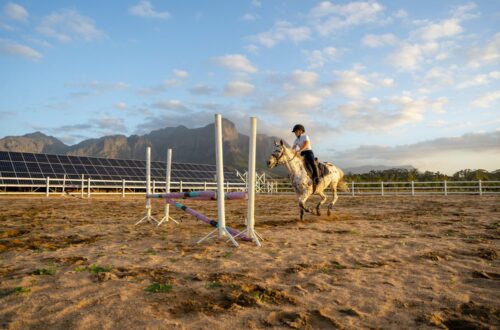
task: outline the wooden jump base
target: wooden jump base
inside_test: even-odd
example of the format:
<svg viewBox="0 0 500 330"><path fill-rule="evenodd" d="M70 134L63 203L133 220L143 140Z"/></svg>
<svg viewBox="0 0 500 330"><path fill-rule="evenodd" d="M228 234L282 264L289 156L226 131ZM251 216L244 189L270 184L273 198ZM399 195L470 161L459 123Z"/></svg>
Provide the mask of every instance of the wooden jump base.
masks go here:
<svg viewBox="0 0 500 330"><path fill-rule="evenodd" d="M255 117L250 117L250 124L251 130L249 140L249 160L247 185L248 187L248 205L247 212L246 229L242 232L226 227L225 220L225 200L244 199L246 195L245 192L224 192L224 186L222 128L222 120L220 114L215 114L215 121L216 168L217 188L217 192L211 191L200 191L190 192L170 193L171 162L172 156L172 150L168 148L167 155L166 182L166 193L162 194L151 194L151 148L147 146L146 159L146 216L137 222L136 225L144 221L159 225L170 220L179 223L169 216L169 206L172 205L192 215L210 225L217 228L197 242L200 243L217 235L220 238L227 237L237 248L238 244L234 238L238 237L246 241L254 241L260 248L262 239L254 228L255 174L256 144L256 128L257 122ZM212 220L200 213L184 205L173 200L173 198L189 198L205 200L217 200L218 221ZM163 198L165 201L165 216L159 221L152 216L151 211L151 198ZM217 198L217 196L224 196L224 198Z"/></svg>

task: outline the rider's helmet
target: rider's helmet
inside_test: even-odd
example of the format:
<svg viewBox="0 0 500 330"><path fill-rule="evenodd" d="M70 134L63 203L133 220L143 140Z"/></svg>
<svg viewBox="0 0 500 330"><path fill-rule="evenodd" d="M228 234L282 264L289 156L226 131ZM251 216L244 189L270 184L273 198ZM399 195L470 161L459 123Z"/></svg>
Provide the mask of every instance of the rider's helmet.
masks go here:
<svg viewBox="0 0 500 330"><path fill-rule="evenodd" d="M294 132L298 130L302 130L302 132L305 132L305 130L304 126L300 124L297 124L293 127L292 132Z"/></svg>

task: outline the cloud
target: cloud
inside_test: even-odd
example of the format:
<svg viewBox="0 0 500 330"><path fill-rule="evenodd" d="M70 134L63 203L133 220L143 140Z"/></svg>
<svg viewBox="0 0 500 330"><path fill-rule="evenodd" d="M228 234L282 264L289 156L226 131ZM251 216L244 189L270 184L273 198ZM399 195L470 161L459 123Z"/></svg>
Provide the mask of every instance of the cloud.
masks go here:
<svg viewBox="0 0 500 330"><path fill-rule="evenodd" d="M192 86L189 90L190 93L196 95L210 95L214 93L215 91L216 90L212 87L208 85L199 84L201 85Z"/></svg>
<svg viewBox="0 0 500 330"><path fill-rule="evenodd" d="M186 79L189 75L188 72L182 70L174 69L174 75L178 78L182 79Z"/></svg>
<svg viewBox="0 0 500 330"><path fill-rule="evenodd" d="M500 130L495 132L477 133L467 133L457 137L444 137L412 144L408 145L386 146L372 145L363 145L355 149L338 152L336 152L334 158L340 163L349 164L349 166L358 166L372 164L385 164L396 165L411 164L422 170L438 170L447 172L451 174L461 169L472 168L485 168L490 167L490 170L498 169L500 153Z"/></svg>
<svg viewBox="0 0 500 330"><path fill-rule="evenodd" d="M362 75L355 71L351 70L352 71L339 71L335 72L336 78L330 85L330 89L335 93L339 93L347 97L352 98L358 98L362 96L364 92L369 90L373 88L373 84L369 82L368 78Z"/></svg>
<svg viewBox="0 0 500 330"><path fill-rule="evenodd" d="M230 81L225 87L223 93L223 95L233 97L237 97L246 96L250 94L255 90L255 86L249 83L242 81Z"/></svg>
<svg viewBox="0 0 500 330"><path fill-rule="evenodd" d="M310 10L309 15L312 24L319 33L324 36L328 35L335 31L353 26L370 23L377 22L384 10L383 6L374 1L366 2L350 2L346 4L340 4L338 5L328 1L324 1Z"/></svg>
<svg viewBox="0 0 500 330"><path fill-rule="evenodd" d="M323 67L327 62L332 60L336 58L339 54L339 52L336 48L332 47L327 47L321 50L311 50L313 51L305 50L301 51L307 58L308 66L310 69L314 69Z"/></svg>
<svg viewBox="0 0 500 330"><path fill-rule="evenodd" d="M77 12L73 10L61 10L43 18L41 24L38 26L37 31L43 34L56 39L61 42L69 42L75 40L83 40L88 42L100 38L103 34L96 26L93 20L87 17L81 15Z"/></svg>
<svg viewBox="0 0 500 330"><path fill-rule="evenodd" d="M145 18L167 19L171 16L169 12L163 12L155 11L151 2L146 0L142 0L137 4L129 8L129 13L132 15Z"/></svg>
<svg viewBox="0 0 500 330"><path fill-rule="evenodd" d="M338 106L336 109L343 118L343 126L351 130L379 132L382 131L389 131L395 128L410 124L414 124L423 120L425 112L431 110L435 112L444 112L443 107L448 101L445 97L434 100L429 100L425 98L414 99L408 96L396 96L387 99L381 100L377 98L372 98L368 100L359 100Z"/></svg>
<svg viewBox="0 0 500 330"><path fill-rule="evenodd" d="M481 108L489 108L493 105L496 104L496 101L500 100L500 90L490 92L483 95L471 102L471 106Z"/></svg>
<svg viewBox="0 0 500 330"><path fill-rule="evenodd" d="M110 91L123 90L128 88L129 87L127 83L121 82L112 83L97 81L98 80L94 80L90 82L76 83L65 83L65 86L68 87L75 88L79 88L87 90L92 90L98 92L106 92Z"/></svg>
<svg viewBox="0 0 500 330"><path fill-rule="evenodd" d="M442 21L438 23L431 23L418 29L414 32L415 36L425 41L432 41L443 38L451 37L461 33L463 30L458 19L448 19Z"/></svg>
<svg viewBox="0 0 500 330"><path fill-rule="evenodd" d="M41 60L43 58L42 54L32 48L28 46L16 43L15 42L3 39L0 39L0 53L14 56L21 57L35 61Z"/></svg>
<svg viewBox="0 0 500 330"><path fill-rule="evenodd" d="M125 110L127 108L127 104L124 102L119 102L115 104L114 107L119 110Z"/></svg>
<svg viewBox="0 0 500 330"><path fill-rule="evenodd" d="M127 131L127 129L124 123L123 119L119 118L109 117L102 117L100 118L94 119L94 121L97 127L107 133L116 134L116 132L120 132L122 133Z"/></svg>
<svg viewBox="0 0 500 330"><path fill-rule="evenodd" d="M413 44L405 42L401 44L401 46L388 56L387 61L390 65L399 69L403 71L412 71L420 69L421 65L424 61L426 57L430 56L437 53L439 49L439 44L435 42L431 42L419 44Z"/></svg>
<svg viewBox="0 0 500 330"><path fill-rule="evenodd" d="M231 54L212 58L212 61L218 65L232 71L237 71L247 73L253 73L257 72L257 68L255 68L252 64L244 55L238 54Z"/></svg>
<svg viewBox="0 0 500 330"><path fill-rule="evenodd" d="M468 65L475 68L500 63L500 32L494 35L492 39L488 41L485 45L474 47L466 51L468 60Z"/></svg>
<svg viewBox="0 0 500 330"><path fill-rule="evenodd" d="M79 124L69 125L65 125L55 128L51 128L50 131L56 133L66 133L75 131L88 130L92 128L94 126L91 124L86 123L88 124Z"/></svg>
<svg viewBox="0 0 500 330"><path fill-rule="evenodd" d="M135 134L147 134L154 130L161 129L167 127L177 127L181 125L188 127L201 127L213 122L214 120L214 114L212 110L207 111L181 111L164 113L157 115L148 116L144 122L138 125L135 130Z"/></svg>
<svg viewBox="0 0 500 330"><path fill-rule="evenodd" d="M292 82L298 85L311 87L315 86L318 81L319 77L319 76L316 72L299 70L296 70L292 73L291 78Z"/></svg>
<svg viewBox="0 0 500 330"><path fill-rule="evenodd" d="M469 77L465 79L461 79L464 81L456 86L459 89L463 89L476 86L488 85L489 84L494 80L500 79L500 72L498 71L493 71L486 74L483 74L477 75L473 77Z"/></svg>
<svg viewBox="0 0 500 330"><path fill-rule="evenodd" d="M311 30L307 27L294 27L291 23L284 21L278 21L269 31L263 32L249 38L261 45L270 48L274 47L277 44L284 41L291 41L296 43L310 39Z"/></svg>
<svg viewBox="0 0 500 330"><path fill-rule="evenodd" d="M457 6L453 8L451 12L453 17L460 20L467 20L476 18L480 16L479 12L473 13L469 13L478 7L477 6L474 2L469 2L469 3L462 5Z"/></svg>
<svg viewBox="0 0 500 330"><path fill-rule="evenodd" d="M27 10L23 7L20 5L10 2L4 6L4 15L10 19L25 22L28 20L29 14Z"/></svg>
<svg viewBox="0 0 500 330"><path fill-rule="evenodd" d="M376 35L371 34L365 35L362 39L362 43L363 45L368 47L375 48L384 46L389 45L393 45L397 44L399 40L398 39L395 35L391 33L386 33L388 34Z"/></svg>
<svg viewBox="0 0 500 330"><path fill-rule="evenodd" d="M241 18L241 20L249 22L257 20L257 16L253 14L249 13L245 13Z"/></svg>
<svg viewBox="0 0 500 330"><path fill-rule="evenodd" d="M251 4L256 7L261 7L261 3L262 4L260 0L251 0Z"/></svg>
<svg viewBox="0 0 500 330"><path fill-rule="evenodd" d="M178 100L166 100L164 101L160 101L152 104L152 107L165 110L185 111L188 110L188 107Z"/></svg>

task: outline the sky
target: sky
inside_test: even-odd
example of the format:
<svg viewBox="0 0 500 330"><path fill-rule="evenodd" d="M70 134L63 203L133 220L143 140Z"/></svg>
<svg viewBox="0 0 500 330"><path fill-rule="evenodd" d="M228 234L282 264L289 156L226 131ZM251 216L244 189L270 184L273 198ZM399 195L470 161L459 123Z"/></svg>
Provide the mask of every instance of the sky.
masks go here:
<svg viewBox="0 0 500 330"><path fill-rule="evenodd" d="M411 165L422 171L428 170L451 174L464 168L493 170L500 169L500 3L496 1L298 1L251 0L173 1L159 0L61 1L18 0L0 2L0 137L41 131L71 145L86 139L117 134L146 134L155 129L183 125L191 128L209 125L217 112L233 122L242 133L248 133L249 116L258 117L258 133L283 137L290 145L295 138L290 129L297 123L304 124L316 157L343 167L370 165Z"/></svg>

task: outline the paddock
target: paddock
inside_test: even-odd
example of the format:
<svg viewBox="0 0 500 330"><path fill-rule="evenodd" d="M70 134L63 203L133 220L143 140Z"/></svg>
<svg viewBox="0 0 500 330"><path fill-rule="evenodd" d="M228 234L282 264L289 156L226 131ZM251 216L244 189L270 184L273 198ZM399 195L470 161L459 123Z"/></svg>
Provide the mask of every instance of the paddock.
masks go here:
<svg viewBox="0 0 500 330"><path fill-rule="evenodd" d="M216 240L208 244L195 244L207 231L207 225L172 207L169 213L181 223L158 226L150 224L133 225L138 215L144 212L144 197L82 199L74 197L33 198L8 196L0 199L0 327L8 329L44 328L58 329L77 328L176 328L180 329L291 328L417 328L498 327L500 322L498 281L500 277L498 255L500 232L500 196L386 196L340 197L332 216L310 217L297 222L297 206L293 196L272 196L258 195L255 204L256 229L265 238L263 248L256 248L254 243L241 241L238 249L223 240ZM226 203L227 225L240 230L244 230L247 211L245 199ZM182 202L212 218L217 218L217 203L189 199ZM164 201L156 198L153 202L153 217L162 218Z"/></svg>

